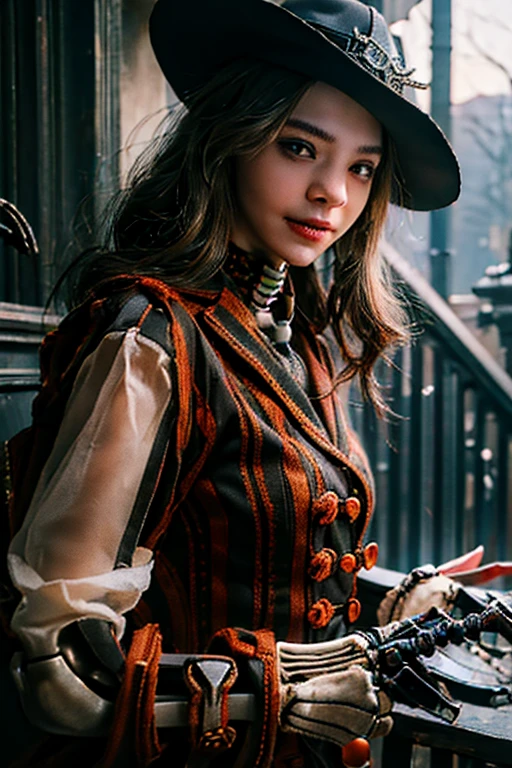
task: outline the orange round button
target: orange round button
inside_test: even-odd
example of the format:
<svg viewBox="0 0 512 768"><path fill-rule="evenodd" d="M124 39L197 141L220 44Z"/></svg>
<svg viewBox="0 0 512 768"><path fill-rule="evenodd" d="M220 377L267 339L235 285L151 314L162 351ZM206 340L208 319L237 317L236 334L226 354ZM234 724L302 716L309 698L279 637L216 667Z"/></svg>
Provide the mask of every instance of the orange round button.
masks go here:
<svg viewBox="0 0 512 768"><path fill-rule="evenodd" d="M312 605L308 613L308 620L313 629L321 629L329 624L335 613L335 609L331 602L326 598L320 598L317 602Z"/></svg>
<svg viewBox="0 0 512 768"><path fill-rule="evenodd" d="M355 555L351 553L347 553L341 558L340 563L340 567L344 572L348 573L352 573L356 569L357 565L357 559Z"/></svg>
<svg viewBox="0 0 512 768"><path fill-rule="evenodd" d="M370 765L370 761L371 753L370 746L367 740L363 738L357 738L342 747L342 758L345 768L365 768L365 766Z"/></svg>
<svg viewBox="0 0 512 768"><path fill-rule="evenodd" d="M310 562L308 573L316 581L320 582L330 577L332 573L337 560L337 554L334 550L327 548L323 548L314 555Z"/></svg>
<svg viewBox="0 0 512 768"><path fill-rule="evenodd" d="M375 542L370 542L365 548L363 553L363 557L364 565L365 569L370 570L377 563L379 551L378 544Z"/></svg>
<svg viewBox="0 0 512 768"><path fill-rule="evenodd" d="M360 513L361 509L361 504L360 500L356 497L351 496L347 498L345 502L345 511L349 518L351 522L357 519Z"/></svg>
<svg viewBox="0 0 512 768"><path fill-rule="evenodd" d="M337 516L339 507L339 497L332 491L327 491L314 501L312 507L313 514L318 517L318 523L321 525L329 525L333 523Z"/></svg>
<svg viewBox="0 0 512 768"><path fill-rule="evenodd" d="M361 605L359 601L355 598L350 598L347 603L346 608L346 613L349 624L356 622L360 615L361 611Z"/></svg>

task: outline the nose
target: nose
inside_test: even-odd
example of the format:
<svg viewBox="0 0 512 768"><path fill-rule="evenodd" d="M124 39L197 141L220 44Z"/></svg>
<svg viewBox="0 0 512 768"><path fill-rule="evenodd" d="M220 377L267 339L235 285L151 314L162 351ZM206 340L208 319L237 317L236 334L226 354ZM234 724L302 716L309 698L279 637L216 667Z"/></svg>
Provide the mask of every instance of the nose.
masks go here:
<svg viewBox="0 0 512 768"><path fill-rule="evenodd" d="M348 198L347 179L346 174L338 172L324 173L319 174L311 183L308 188L307 197L310 202L314 202L321 203L330 207L343 207L347 204Z"/></svg>

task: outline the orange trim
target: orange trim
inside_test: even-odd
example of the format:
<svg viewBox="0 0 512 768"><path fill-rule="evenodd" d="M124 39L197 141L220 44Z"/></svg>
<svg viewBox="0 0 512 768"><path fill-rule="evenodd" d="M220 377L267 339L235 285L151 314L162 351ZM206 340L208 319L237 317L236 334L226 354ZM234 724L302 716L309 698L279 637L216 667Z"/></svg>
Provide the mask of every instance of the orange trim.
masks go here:
<svg viewBox="0 0 512 768"><path fill-rule="evenodd" d="M267 603L264 612L263 626L269 628L273 627L275 598L275 573L273 567L275 555L274 507L271 501L266 483L262 465L262 453L263 438L261 430L251 411L251 420L254 426L255 442L253 470L261 497L263 502L267 525L267 539L266 546L267 552L266 557L268 565L267 576Z"/></svg>
<svg viewBox="0 0 512 768"><path fill-rule="evenodd" d="M282 453L281 467L293 498L294 522L294 553L291 565L291 581L289 594L290 616L287 638L290 641L302 641L303 637L306 602L305 576L307 565L310 517L311 495L308 479L300 458L301 453L313 463L309 451L293 437L286 432L285 415L279 406L250 382L244 382L253 396L257 399L264 411L268 413L274 427L282 437Z"/></svg>
<svg viewBox="0 0 512 768"><path fill-rule="evenodd" d="M268 490L262 464L262 455L263 437L259 421L251 409L246 411L246 418L251 422L254 441L254 459L252 463L252 468L263 504L265 518L268 528L267 550L266 559L268 563L268 568L266 576L266 583L268 592L266 606L259 606L262 612L258 618L255 612L255 627L261 627L261 623L268 628L273 627L275 598L275 574L273 566L275 555L274 506L271 500ZM262 393L251 391L261 403L264 410L269 411L272 405L266 397L258 397ZM256 556L262 564L263 560L261 548L262 544L261 531L262 526L258 516L259 548Z"/></svg>
<svg viewBox="0 0 512 768"><path fill-rule="evenodd" d="M303 641L305 616L308 596L308 591L305 585L305 576L307 560L309 553L310 527L311 523L310 515L299 513L305 507L310 509L311 499L311 490L300 459L300 452L295 441L291 440L288 446L284 445L283 462L283 468L287 477L289 489L292 494L295 514L294 554L291 566L290 605L290 617L287 640L299 642Z"/></svg>
<svg viewBox="0 0 512 768"><path fill-rule="evenodd" d="M176 432L176 448L179 457L187 445L190 434L192 420L191 415L192 377L192 369L189 357L187 345L183 330L179 322L173 324L173 335L178 383L179 408Z"/></svg>
<svg viewBox="0 0 512 768"><path fill-rule="evenodd" d="M240 459L238 468L242 477L252 511L255 529L254 580L253 595L253 626L259 627L262 615L262 583L263 579L261 550L262 544L261 522L259 518L257 501L247 466L247 459L249 440L249 431L247 427L248 416L247 411L244 407L243 399L238 390L234 376L228 375L228 380L233 398L238 411L241 436L241 442Z"/></svg>
<svg viewBox="0 0 512 768"><path fill-rule="evenodd" d="M263 736L255 768L269 766L273 757L278 729L278 721L280 705L280 695L277 671L276 645L273 634L266 632L258 632L258 654L264 663L264 689L265 693L264 712L264 723Z"/></svg>
<svg viewBox="0 0 512 768"><path fill-rule="evenodd" d="M262 685L263 703L263 720L259 751L255 764L250 768L271 768L278 729L278 722L280 705L279 686L277 671L276 646L273 633L267 630L260 630L250 633L241 631L251 637L253 644L241 640L238 631L234 629L225 629L214 636L210 645L209 652L218 651L226 655L233 656L237 663L254 658L261 660L264 668Z"/></svg>
<svg viewBox="0 0 512 768"><path fill-rule="evenodd" d="M149 536L145 546L151 549L155 548L160 537L166 533L175 510L183 503L196 480L208 456L215 441L217 426L215 419L209 406L202 397L194 382L193 390L196 397L197 407L194 415L196 426L200 427L205 440L201 453L194 464L180 481L174 496L164 511L161 521ZM181 465L181 455L176 453L176 462Z"/></svg>
<svg viewBox="0 0 512 768"><path fill-rule="evenodd" d="M149 304L143 312L137 324L137 328L140 329L153 308L153 304Z"/></svg>
<svg viewBox="0 0 512 768"><path fill-rule="evenodd" d="M120 768L124 765L132 764L136 755L136 764L142 768L149 765L161 753L154 714L154 705L158 673L158 666L161 653L161 635L156 624L150 624L135 632L126 661L123 684L116 703L114 722L104 758L101 764L103 768Z"/></svg>

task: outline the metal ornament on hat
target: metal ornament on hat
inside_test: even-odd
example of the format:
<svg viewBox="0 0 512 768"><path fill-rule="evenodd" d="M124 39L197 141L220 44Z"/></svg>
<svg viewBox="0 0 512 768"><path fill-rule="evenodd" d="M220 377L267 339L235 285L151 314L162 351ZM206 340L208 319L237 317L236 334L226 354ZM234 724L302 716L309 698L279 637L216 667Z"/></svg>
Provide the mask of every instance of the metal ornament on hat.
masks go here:
<svg viewBox="0 0 512 768"><path fill-rule="evenodd" d="M405 69L399 56L394 57L389 54L387 50L371 37L359 32L358 28L354 27L348 54L354 57L388 86L401 95L405 86L421 89L428 89L429 85L410 78L416 68Z"/></svg>
<svg viewBox="0 0 512 768"><path fill-rule="evenodd" d="M330 29L324 28L320 25L314 25L348 55L355 60L368 71L401 96L406 86L424 90L429 88L429 84L420 82L411 78L416 68L407 69L404 65L400 55L393 55L376 40L372 37L360 32L357 26L353 28L352 34L340 33Z"/></svg>

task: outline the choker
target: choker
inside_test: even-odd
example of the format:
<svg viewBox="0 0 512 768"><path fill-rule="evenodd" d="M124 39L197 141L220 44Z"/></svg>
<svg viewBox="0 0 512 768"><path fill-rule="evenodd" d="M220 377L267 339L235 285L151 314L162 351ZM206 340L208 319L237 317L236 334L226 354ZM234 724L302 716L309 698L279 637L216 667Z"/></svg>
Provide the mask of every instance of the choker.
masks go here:
<svg viewBox="0 0 512 768"><path fill-rule="evenodd" d="M283 364L295 380L307 391L308 383L307 371L302 360L292 348L290 344L292 333L291 323L293 319L295 300L292 282L288 273L288 265L284 262L279 269L257 258L255 258L230 242L228 257L224 266L224 270L234 282L244 302L252 311L259 328L269 340Z"/></svg>
<svg viewBox="0 0 512 768"><path fill-rule="evenodd" d="M226 272L234 281L246 305L250 307L255 317L258 326L275 345L288 344L292 334L291 327L294 311L294 297L293 288L288 273L288 265L284 262L278 269L264 261L255 258L230 242L229 253L224 268Z"/></svg>

